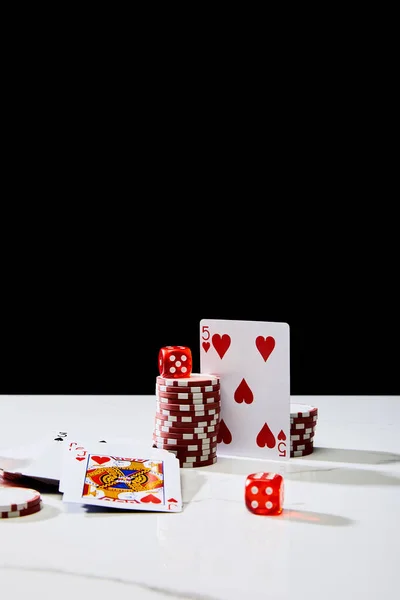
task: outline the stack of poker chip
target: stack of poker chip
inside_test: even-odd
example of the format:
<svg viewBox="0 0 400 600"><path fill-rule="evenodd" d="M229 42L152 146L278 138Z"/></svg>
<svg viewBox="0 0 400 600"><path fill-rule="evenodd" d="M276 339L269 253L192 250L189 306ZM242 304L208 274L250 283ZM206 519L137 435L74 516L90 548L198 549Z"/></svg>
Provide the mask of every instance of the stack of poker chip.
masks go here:
<svg viewBox="0 0 400 600"><path fill-rule="evenodd" d="M187 378L168 379L159 375L156 380L156 410L153 434L154 447L166 449L174 453L179 460L181 468L191 468L212 465L217 461L217 437L219 425L221 404L220 393L220 378L213 375L193 373Z"/></svg>
<svg viewBox="0 0 400 600"><path fill-rule="evenodd" d="M306 456L312 454L314 447L314 439L318 416L318 408L304 404L290 404L290 427L291 457L297 457Z"/></svg>
<svg viewBox="0 0 400 600"><path fill-rule="evenodd" d="M8 486L6 487L0 487L0 518L6 518L21 517L31 515L40 511L42 507L42 503L41 494L36 490L28 488Z"/></svg>

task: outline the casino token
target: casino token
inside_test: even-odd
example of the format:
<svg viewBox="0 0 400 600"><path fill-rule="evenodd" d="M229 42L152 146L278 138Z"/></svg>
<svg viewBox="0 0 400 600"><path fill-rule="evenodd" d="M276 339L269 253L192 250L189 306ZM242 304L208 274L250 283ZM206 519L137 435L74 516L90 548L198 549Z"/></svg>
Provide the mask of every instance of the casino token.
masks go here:
<svg viewBox="0 0 400 600"><path fill-rule="evenodd" d="M220 384L215 385L203 386L195 386L189 387L179 386L177 389L177 386L168 386L156 384L156 390L169 393L196 393L219 392L220 390Z"/></svg>
<svg viewBox="0 0 400 600"><path fill-rule="evenodd" d="M216 457L216 452L212 453L214 454L204 455L206 454L188 455L181 455L177 456L180 462L186 462L191 463L204 462L209 461Z"/></svg>
<svg viewBox="0 0 400 600"><path fill-rule="evenodd" d="M13 518L27 516L34 514L38 512L43 508L43 504L41 500L33 505L25 509L16 510L10 511L0 511L0 518Z"/></svg>
<svg viewBox="0 0 400 600"><path fill-rule="evenodd" d="M207 421L207 422L214 421L219 421L220 411L214 413L209 415L195 414L190 415L186 414L174 415L168 415L158 412L155 413L155 418L161 421L166 421L178 424L183 423L181 424L187 423L185 424L197 423Z"/></svg>
<svg viewBox="0 0 400 600"><path fill-rule="evenodd" d="M168 386L177 387L207 386L212 385L216 385L220 383L220 378L214 375L196 373L192 373L189 378L178 378L170 379L159 376L157 376L156 380L157 384Z"/></svg>
<svg viewBox="0 0 400 600"><path fill-rule="evenodd" d="M310 405L293 403L294 404L290 404L290 418L304 418L316 416L318 415L318 408Z"/></svg>
<svg viewBox="0 0 400 600"><path fill-rule="evenodd" d="M174 433L195 433L199 434L204 433L209 433L208 428L213 427L213 428L219 425L219 421L213 421L206 423L202 422L193 424L178 424L174 422L155 420L154 428L162 432L167 433L169 432ZM217 432L217 429L211 431Z"/></svg>
<svg viewBox="0 0 400 600"><path fill-rule="evenodd" d="M299 441L303 441L310 440L314 438L314 433L304 434L291 434L290 437L290 441L292 442Z"/></svg>
<svg viewBox="0 0 400 600"><path fill-rule="evenodd" d="M310 448L306 450L291 450L290 453L290 457L297 457L306 456L312 454L314 449L312 446L311 448Z"/></svg>
<svg viewBox="0 0 400 600"><path fill-rule="evenodd" d="M175 441L177 444L184 443L196 443L205 441L211 438L202 437L207 434L186 434L183 436L179 436L175 434L164 434L154 430L154 435L153 439L157 441L162 440L167 444L172 445Z"/></svg>
<svg viewBox="0 0 400 600"><path fill-rule="evenodd" d="M290 429L290 433L300 433L298 432L305 433L311 433L315 431L316 430L316 426L312 426L310 427L304 424L300 423L299 424L295 424L291 425Z"/></svg>
<svg viewBox="0 0 400 600"><path fill-rule="evenodd" d="M183 428L173 427L169 427L161 425L156 428L161 432L180 434L186 432L186 433L201 434L205 434L210 433L217 434L219 428L218 423L217 425L201 427L189 427Z"/></svg>
<svg viewBox="0 0 400 600"><path fill-rule="evenodd" d="M303 450L308 449L308 448L313 446L313 440L308 440L306 441L294 442L292 443L291 441L290 448L292 450Z"/></svg>
<svg viewBox="0 0 400 600"><path fill-rule="evenodd" d="M309 425L316 424L318 420L318 417L316 416L312 417L304 418L290 418L290 424L299 423L301 423Z"/></svg>
<svg viewBox="0 0 400 600"><path fill-rule="evenodd" d="M181 397L177 395L175 396L170 395L166 396L164 393L157 392L156 396L157 402L180 405L178 404L197 405L207 405L220 402L220 396L214 393L210 396L198 398L187 398Z"/></svg>
<svg viewBox="0 0 400 600"><path fill-rule="evenodd" d="M169 450L174 450L187 449L188 452L197 451L201 451L201 449L213 447L211 446L216 443L216 441L207 441L203 444L203 440L193 441L188 441L174 440L172 441L178 443L168 443L168 439L153 437L153 442L157 448Z"/></svg>
<svg viewBox="0 0 400 600"><path fill-rule="evenodd" d="M219 416L221 411L221 405L216 408L212 408L203 410L199 410L189 411L190 410L183 411L179 411L171 410L163 408L156 411L163 416L168 417L175 417L179 420L185 418L185 419L202 417L206 417Z"/></svg>
<svg viewBox="0 0 400 600"><path fill-rule="evenodd" d="M155 420L155 425L160 426L171 427L184 430L187 429L192 429L195 427L208 427L217 425L219 423L219 419L217 418L202 420L191 422L172 421L156 417Z"/></svg>
<svg viewBox="0 0 400 600"><path fill-rule="evenodd" d="M168 450L172 453L179 458L193 456L211 456L216 454L217 450L217 446L216 445L208 448L202 448L201 450L193 451L188 451L184 448L183 448L176 450Z"/></svg>
<svg viewBox="0 0 400 600"><path fill-rule="evenodd" d="M216 463L217 461L217 456L216 456L212 458L213 459L203 461L191 462L181 462L180 460L180 467L183 468L192 468L203 467L211 465Z"/></svg>
<svg viewBox="0 0 400 600"><path fill-rule="evenodd" d="M156 408L157 412L161 412L161 410L168 410L174 413L178 412L191 413L195 413L204 411L209 410L220 410L221 406L221 402L217 402L204 404L181 403L181 404L166 403L156 399Z"/></svg>
<svg viewBox="0 0 400 600"><path fill-rule="evenodd" d="M160 397L166 398L170 400L193 400L197 399L202 401L211 397L220 398L220 390L213 391L209 392L198 392L194 393L186 392L167 392L160 390L157 386L155 391L157 396Z"/></svg>
<svg viewBox="0 0 400 600"><path fill-rule="evenodd" d="M168 438L176 440L183 440L181 441L189 440L193 440L200 441L209 439L218 435L218 431L212 432L196 433L188 430L182 431L170 431L166 432L156 428L155 427L152 434L158 438Z"/></svg>
<svg viewBox="0 0 400 600"><path fill-rule="evenodd" d="M7 487L3 488L0 488L0 512L8 512L26 510L40 502L41 496L38 491L30 488L16 487Z"/></svg>

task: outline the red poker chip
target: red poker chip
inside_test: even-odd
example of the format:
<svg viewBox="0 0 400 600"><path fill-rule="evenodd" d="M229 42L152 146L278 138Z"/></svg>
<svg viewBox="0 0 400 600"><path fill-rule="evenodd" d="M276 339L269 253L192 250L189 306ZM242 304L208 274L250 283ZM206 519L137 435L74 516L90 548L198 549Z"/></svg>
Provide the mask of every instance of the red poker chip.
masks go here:
<svg viewBox="0 0 400 600"><path fill-rule="evenodd" d="M290 457L294 458L299 457L305 456L309 455L313 453L314 448L313 446L306 450L291 450L290 453Z"/></svg>
<svg viewBox="0 0 400 600"><path fill-rule="evenodd" d="M211 459L207 460L194 462L180 461L180 467L183 468L195 468L209 466L215 464L217 461L217 456L216 456Z"/></svg>
<svg viewBox="0 0 400 600"><path fill-rule="evenodd" d="M208 456L210 457L216 454L217 450L217 446L216 445L209 448L202 448L201 450L193 451L189 451L184 448L177 450L168 450L172 453L178 458L191 457L196 456L194 457L202 456L200 457Z"/></svg>
<svg viewBox="0 0 400 600"><path fill-rule="evenodd" d="M187 418L208 417L219 416L221 412L221 406L214 408L191 411L177 411L166 409L161 409L157 410L157 413L167 418L171 416L177 418L178 420L184 418L189 419Z"/></svg>
<svg viewBox="0 0 400 600"><path fill-rule="evenodd" d="M205 394L174 394L163 392L156 390L156 398L160 399L164 402L176 404L208 404L212 403L219 402L221 397L219 392L212 392Z"/></svg>
<svg viewBox="0 0 400 600"><path fill-rule="evenodd" d="M305 423L298 423L298 424L290 426L290 435L298 433L313 433L316 431L317 427L318 426L314 425L309 426L304 424Z"/></svg>
<svg viewBox="0 0 400 600"><path fill-rule="evenodd" d="M207 434L211 432L218 431L217 427L220 423L217 421L206 424L199 423L188 426L184 424L186 426L180 427L173 427L177 424L163 421L159 421L155 420L154 429L166 433L179 433L183 434L190 433L203 434ZM205 429L208 431L201 431Z"/></svg>
<svg viewBox="0 0 400 600"><path fill-rule="evenodd" d="M220 378L214 375L208 374L192 373L190 377L186 378L175 378L173 379L165 378L161 376L157 376L156 380L157 384L175 387L184 387L201 386L216 385L220 383Z"/></svg>
<svg viewBox="0 0 400 600"><path fill-rule="evenodd" d="M157 395L161 397L170 398L174 399L174 398L190 400L195 399L199 399L213 397L220 397L220 390L213 391L207 392L194 392L196 393L188 392L168 392L162 391L157 386L155 391Z"/></svg>
<svg viewBox="0 0 400 600"><path fill-rule="evenodd" d="M290 442L297 442L304 441L302 442L313 440L315 435L315 432L307 434L291 434L290 437Z"/></svg>
<svg viewBox="0 0 400 600"><path fill-rule="evenodd" d="M4 511L0 512L0 518L14 518L32 515L38 512L43 508L43 503L41 499L39 502L24 509L8 511Z"/></svg>
<svg viewBox="0 0 400 600"><path fill-rule="evenodd" d="M172 427L160 425L154 427L161 432L166 433L182 434L186 433L201 434L209 434L216 435L219 429L219 424L211 426L199 427L194 427L194 426L182 428L176 427Z"/></svg>
<svg viewBox="0 0 400 600"><path fill-rule="evenodd" d="M190 387L178 386L180 387L174 386L168 386L156 384L156 390L159 390L161 392L172 393L176 394L177 393L203 393L201 394L212 392L220 392L220 384L215 385L203 386L194 386Z"/></svg>
<svg viewBox="0 0 400 600"><path fill-rule="evenodd" d="M290 418L306 418L313 417L318 415L318 408L311 405L294 403L290 403Z"/></svg>
<svg viewBox="0 0 400 600"><path fill-rule="evenodd" d="M212 447L213 445L217 444L216 435L214 438L210 438L206 440L184 440L186 441L178 440L173 440L178 443L168 443L168 438L159 438L153 435L153 442L157 448L172 450L186 449L190 452Z"/></svg>
<svg viewBox="0 0 400 600"><path fill-rule="evenodd" d="M307 440L307 441L294 442L292 443L291 441L290 448L292 450L305 450L314 445L313 440L311 441Z"/></svg>
<svg viewBox="0 0 400 600"><path fill-rule="evenodd" d="M207 455L202 454L192 455L185 455L187 456L181 455L177 456L178 460L181 462L195 463L200 462L205 462L210 461L216 457L217 455L215 451L213 454Z"/></svg>
<svg viewBox="0 0 400 600"><path fill-rule="evenodd" d="M311 417L308 419L290 419L290 425L299 425L300 423L309 427L313 427L312 426L317 424L318 420L317 417Z"/></svg>
<svg viewBox="0 0 400 600"><path fill-rule="evenodd" d="M216 409L220 410L221 406L221 402L217 402L204 404L181 403L181 404L166 403L157 399L156 404L157 413L162 411L160 410L169 410L173 412L185 413L193 413Z"/></svg>
<svg viewBox="0 0 400 600"><path fill-rule="evenodd" d="M196 439L200 440L209 438L218 435L218 428L215 428L211 431L180 430L172 430L164 431L163 429L155 427L153 431L154 435L158 437L168 437L172 439L188 439Z"/></svg>
<svg viewBox="0 0 400 600"><path fill-rule="evenodd" d="M155 417L155 424L159 426L171 427L184 430L187 429L191 429L199 427L208 427L217 425L219 422L219 418L212 418L206 419L195 421L189 422L183 421L185 422L179 421L170 421L166 419Z"/></svg>
<svg viewBox="0 0 400 600"><path fill-rule="evenodd" d="M195 444L203 442L205 446L208 440L211 443L212 438L208 437L202 437L208 434L186 434L182 435L174 434L166 434L155 430L153 433L153 440L163 442L169 445L172 445L176 442L177 445L182 444Z"/></svg>
<svg viewBox="0 0 400 600"><path fill-rule="evenodd" d="M35 506L41 501L41 494L36 489L14 486L0 487L0 512L13 512L23 510L27 510L31 507Z"/></svg>
<svg viewBox="0 0 400 600"><path fill-rule="evenodd" d="M183 414L177 415L170 415L157 412L156 411L155 418L161 421L165 421L174 423L179 424L188 424L202 422L207 421L209 422L219 420L220 415L220 411L213 413L209 415L181 415Z"/></svg>

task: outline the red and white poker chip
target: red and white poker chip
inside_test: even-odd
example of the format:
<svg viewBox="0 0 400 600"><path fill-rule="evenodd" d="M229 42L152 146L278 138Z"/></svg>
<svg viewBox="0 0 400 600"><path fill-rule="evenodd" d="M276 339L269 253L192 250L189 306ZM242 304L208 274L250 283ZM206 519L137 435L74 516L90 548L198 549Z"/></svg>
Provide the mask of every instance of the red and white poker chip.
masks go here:
<svg viewBox="0 0 400 600"><path fill-rule="evenodd" d="M314 447L312 446L306 450L291 450L290 453L290 457L294 457L293 458L305 456L312 454L314 450Z"/></svg>
<svg viewBox="0 0 400 600"><path fill-rule="evenodd" d="M220 392L220 384L215 385L203 386L194 386L190 387L178 386L180 387L174 386L168 386L157 384L155 389L162 392L171 393L203 393L201 394L212 392Z"/></svg>
<svg viewBox="0 0 400 600"><path fill-rule="evenodd" d="M43 503L41 499L39 502L25 509L21 509L12 511L0 511L0 519L10 518L14 518L33 515L38 512L43 508Z"/></svg>
<svg viewBox="0 0 400 600"><path fill-rule="evenodd" d="M219 423L219 417L214 415L208 418L202 417L195 421L171 421L168 417L164 418L162 414L160 418L156 415L159 413L156 413L155 422L161 425L168 427L173 427L181 429L197 427L204 427L213 426Z"/></svg>
<svg viewBox="0 0 400 600"><path fill-rule="evenodd" d="M209 466L215 464L217 461L217 456L214 457L208 460L192 462L183 461L181 462L180 460L180 467L183 468L193 468Z"/></svg>
<svg viewBox="0 0 400 600"><path fill-rule="evenodd" d="M202 422L206 421L208 422L215 421L219 421L220 411L214 412L209 415L195 414L197 415L187 415L183 414L177 415L173 415L156 412L155 418L162 421L166 421L178 424L190 424Z"/></svg>
<svg viewBox="0 0 400 600"><path fill-rule="evenodd" d="M180 404L166 403L156 399L156 406L157 412L164 410L168 410L174 413L193 413L200 412L208 410L220 410L221 406L220 402L209 403L205 404L200 404L184 403Z"/></svg>
<svg viewBox="0 0 400 600"><path fill-rule="evenodd" d="M313 447L313 440L305 440L307 441L291 442L290 447L291 450L305 450L311 447Z"/></svg>
<svg viewBox="0 0 400 600"><path fill-rule="evenodd" d="M185 448L176 450L168 450L172 453L178 458L191 457L203 457L208 456L210 457L216 454L217 450L217 445L207 448L202 448L201 451L187 451Z"/></svg>
<svg viewBox="0 0 400 600"><path fill-rule="evenodd" d="M311 405L306 404L290 403L290 418L302 418L313 417L318 415L318 408Z"/></svg>
<svg viewBox="0 0 400 600"><path fill-rule="evenodd" d="M291 434L290 437L290 442L292 442L309 441L314 439L315 432L307 434Z"/></svg>
<svg viewBox="0 0 400 600"><path fill-rule="evenodd" d="M197 433L186 430L183 432L165 432L154 427L153 434L158 438L162 438L180 440L184 441L187 440L192 440L201 441L209 439L218 435L218 431L212 432Z"/></svg>
<svg viewBox="0 0 400 600"><path fill-rule="evenodd" d="M215 428L219 423L218 421L214 421L207 423L202 422L192 425L188 425L186 422L183 426L173 427L177 424L166 421L162 421L156 420L154 426L157 430L166 432L181 433L208 433L205 431L200 431L200 429L204 429L212 427ZM218 431L213 429L212 431ZM196 427L193 426L196 425Z"/></svg>
<svg viewBox="0 0 400 600"><path fill-rule="evenodd" d="M197 399L200 400L204 400L212 397L216 398L220 398L220 391L202 392L192 393L184 392L174 393L162 391L156 386L156 396L166 398L169 400L175 400L179 401L184 400L193 400Z"/></svg>
<svg viewBox="0 0 400 600"><path fill-rule="evenodd" d="M203 455L205 454L189 455L185 455L187 456L181 455L177 456L178 459L182 462L196 463L197 462L205 462L211 460L216 457L216 452L211 453L213 454Z"/></svg>
<svg viewBox="0 0 400 600"><path fill-rule="evenodd" d="M157 384L173 387L182 387L203 386L218 385L220 382L220 378L214 375L208 374L204 374L192 373L190 377L186 378L178 378L170 379L159 376L157 376L156 380Z"/></svg>
<svg viewBox="0 0 400 600"><path fill-rule="evenodd" d="M310 427L304 424L299 423L301 424L295 424L291 425L290 430L290 434L303 433L303 434L310 433L314 433L316 429L316 426L312 426Z"/></svg>
<svg viewBox="0 0 400 600"><path fill-rule="evenodd" d="M169 450L185 449L189 452L196 451L200 451L205 448L209 448L217 443L216 437L205 440L198 440L194 441L186 440L187 441L177 440L173 439L171 444L168 440L168 438L161 438L153 435L153 442L157 448Z"/></svg>
<svg viewBox="0 0 400 600"><path fill-rule="evenodd" d="M27 510L41 502L41 495L37 490L29 488L9 486L9 487L0 488L0 512L11 512Z"/></svg>
<svg viewBox="0 0 400 600"><path fill-rule="evenodd" d="M220 414L221 410L221 405L216 405L215 408L208 408L210 407L200 409L198 408L193 410L188 407L184 410L173 410L166 408L162 405L157 404L156 407L158 413L167 417L205 417L203 416L210 417L214 415Z"/></svg>
<svg viewBox="0 0 400 600"><path fill-rule="evenodd" d="M173 433L180 434L185 432L189 433L200 434L204 434L211 433L215 435L218 431L219 427L219 423L215 425L202 427L193 427L195 426L183 428L173 427L169 427L162 425L158 425L157 428L160 432L169 433Z"/></svg>
<svg viewBox="0 0 400 600"><path fill-rule="evenodd" d="M296 424L301 423L309 425L309 426L317 423L318 417L316 416L312 417L304 418L290 418L290 424Z"/></svg>
<svg viewBox="0 0 400 600"><path fill-rule="evenodd" d="M214 393L209 396L198 397L188 398L177 396L168 395L158 392L157 391L156 396L157 401L170 404L177 404L175 405L183 404L194 405L192 404L201 405L207 405L220 402L220 396Z"/></svg>

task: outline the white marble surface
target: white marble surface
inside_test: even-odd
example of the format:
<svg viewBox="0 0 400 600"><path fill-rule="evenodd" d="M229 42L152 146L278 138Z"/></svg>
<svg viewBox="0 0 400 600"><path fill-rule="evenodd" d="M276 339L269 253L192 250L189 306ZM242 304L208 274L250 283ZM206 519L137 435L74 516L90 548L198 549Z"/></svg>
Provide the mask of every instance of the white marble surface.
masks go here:
<svg viewBox="0 0 400 600"><path fill-rule="evenodd" d="M17 519L0 520L0 589L3 598L37 600L52 595L59 600L93 598L100 600L123 596L142 600L246 600L339 600L387 600L399 597L400 515L400 397L293 397L292 401L318 405L319 415L313 455L284 463L222 458L213 466L181 471L184 509L180 514L90 511L78 505L66 505L58 493L44 494L44 509L38 514ZM151 445L155 398L151 396L142 397L76 396L0 396L0 448L22 442L32 442L52 429L121 437L134 437ZM256 470L281 472L285 479L285 506L279 517L255 516L246 510L243 499L245 475Z"/></svg>

